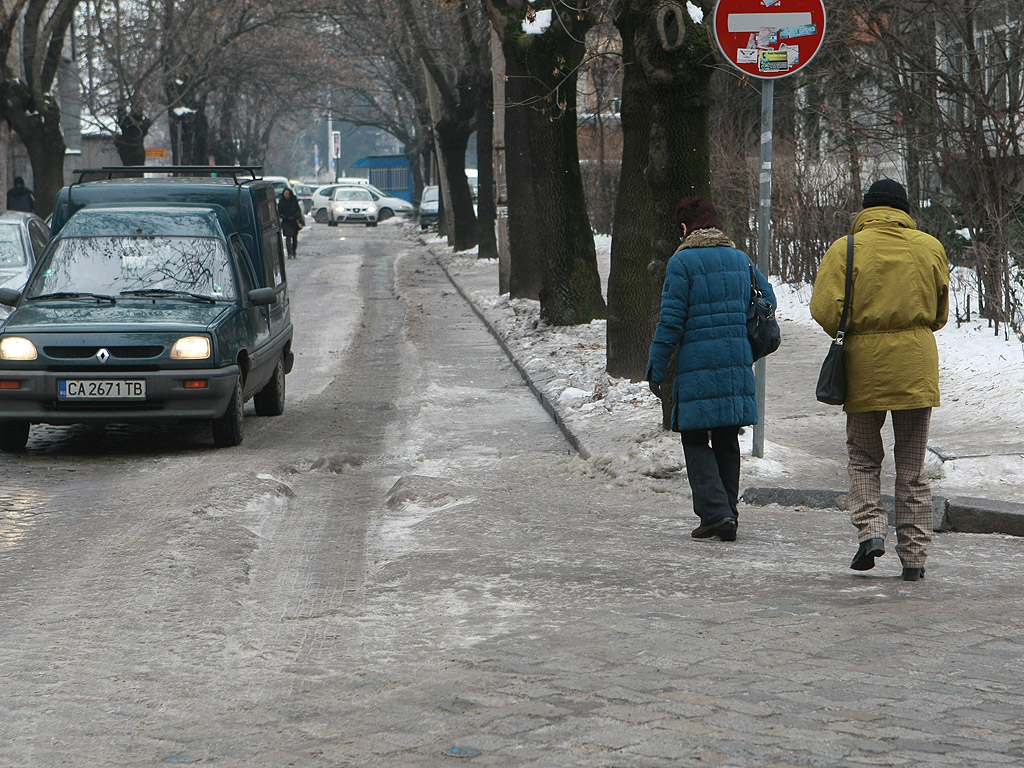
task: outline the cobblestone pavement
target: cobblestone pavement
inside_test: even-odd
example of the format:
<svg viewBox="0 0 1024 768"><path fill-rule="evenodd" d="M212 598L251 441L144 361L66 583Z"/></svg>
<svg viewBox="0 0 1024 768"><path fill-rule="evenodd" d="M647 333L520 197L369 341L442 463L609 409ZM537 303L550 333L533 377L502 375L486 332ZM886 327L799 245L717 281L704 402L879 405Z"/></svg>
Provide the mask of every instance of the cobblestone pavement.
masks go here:
<svg viewBox="0 0 1024 768"><path fill-rule="evenodd" d="M368 540L370 568L355 611L338 617L331 630L351 642L335 684L346 693L338 719L351 731L344 765L436 766L463 756L479 766L917 766L1010 765L1024 761L1021 610L1018 595L1024 564L1022 541L1011 537L950 534L937 536L925 581L904 583L893 552L865 575L848 570L853 547L847 514L837 511L742 507L739 541L727 544L689 538L694 520L686 497L649 478L611 478L568 451L505 449L500 440L454 468L441 459L452 447L426 441L418 446L422 470L394 486ZM417 432L441 435L452 417L436 409L419 412ZM439 386L474 377L466 363L445 355ZM402 290L414 302L435 284L428 267ZM435 313L423 301L421 340L439 335ZM501 408L478 412L477 428L503 423Z"/></svg>
<svg viewBox="0 0 1024 768"><path fill-rule="evenodd" d="M733 543L691 539L692 516L685 494L652 477L612 477L574 453L426 250L406 246L381 226L361 272L365 309L358 327L361 374L330 368L332 387L306 385L289 413L299 421L255 425L237 457L273 494L232 502L232 478L203 467L185 500L223 481L221 503L194 508L144 499L153 480L131 464L132 505L108 511L99 487L85 512L51 510L0 556L0 688L6 696L0 723L0 767L35 768L63 765L145 766L188 763L234 768L431 767L459 764L508 768L655 768L683 766L1003 766L1024 763L1022 667L1024 540L996 535L936 535L925 581L904 583L891 551L867 574L848 570L852 536L844 512L742 505L739 538ZM302 270L339 285L335 232L304 240ZM11 466L26 475L40 462L29 455ZM368 247L349 233L345 254ZM170 456L146 471L170 473Z"/></svg>

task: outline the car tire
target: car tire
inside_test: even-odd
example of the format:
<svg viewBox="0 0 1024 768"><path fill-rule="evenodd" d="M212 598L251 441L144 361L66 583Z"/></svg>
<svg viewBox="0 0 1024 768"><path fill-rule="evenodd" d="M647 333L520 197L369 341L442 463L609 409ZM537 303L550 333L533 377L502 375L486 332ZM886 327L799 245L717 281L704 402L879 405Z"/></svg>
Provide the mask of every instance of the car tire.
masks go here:
<svg viewBox="0 0 1024 768"><path fill-rule="evenodd" d="M212 420L212 430L213 440L216 447L230 447L239 445L243 440L242 427L244 412L244 402L241 375L236 380L234 392L223 415Z"/></svg>
<svg viewBox="0 0 1024 768"><path fill-rule="evenodd" d="M284 360L282 356L277 362L270 380L253 398L256 414L260 416L279 416L284 412L286 389Z"/></svg>
<svg viewBox="0 0 1024 768"><path fill-rule="evenodd" d="M19 452L24 450L26 446L30 429L30 425L28 421L15 420L9 420L0 422L0 451L9 452Z"/></svg>
<svg viewBox="0 0 1024 768"><path fill-rule="evenodd" d="M325 208L320 208L322 209L317 210L313 217L315 222L321 224L327 223L328 219L328 214Z"/></svg>
<svg viewBox="0 0 1024 768"><path fill-rule="evenodd" d="M380 221L386 220L394 216L394 212L388 208L383 208L379 210L378 216Z"/></svg>

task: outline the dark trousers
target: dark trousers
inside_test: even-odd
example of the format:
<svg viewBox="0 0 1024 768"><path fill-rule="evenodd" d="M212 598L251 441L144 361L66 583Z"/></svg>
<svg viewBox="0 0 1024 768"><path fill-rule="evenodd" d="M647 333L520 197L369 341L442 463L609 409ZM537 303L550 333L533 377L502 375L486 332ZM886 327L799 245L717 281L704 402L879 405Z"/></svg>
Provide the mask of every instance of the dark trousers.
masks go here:
<svg viewBox="0 0 1024 768"><path fill-rule="evenodd" d="M297 234L293 235L285 234L284 239L288 256L295 256L297 249Z"/></svg>
<svg viewBox="0 0 1024 768"><path fill-rule="evenodd" d="M692 493L694 511L704 524L716 522L726 517L738 518L737 506L740 471L739 426L730 426L704 430L687 430L680 432L688 479Z"/></svg>

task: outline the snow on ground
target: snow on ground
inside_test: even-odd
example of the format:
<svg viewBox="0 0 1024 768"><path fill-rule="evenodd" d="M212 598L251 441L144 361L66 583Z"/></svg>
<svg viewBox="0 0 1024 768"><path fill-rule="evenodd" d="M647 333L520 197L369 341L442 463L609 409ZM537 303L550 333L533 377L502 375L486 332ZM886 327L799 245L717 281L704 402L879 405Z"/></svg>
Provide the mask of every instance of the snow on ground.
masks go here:
<svg viewBox="0 0 1024 768"><path fill-rule="evenodd" d="M646 383L608 377L605 371L605 320L569 327L553 327L540 323L538 302L497 295L494 290L467 289L471 299L485 315L517 359L556 408L572 432L585 437L584 445L611 475L624 479L637 473L655 478L668 477L682 469L682 454L677 435L661 430L660 402L650 393ZM939 349L944 423L963 424L964 441L953 440L948 425L946 439L961 445L959 459L943 463L936 457L931 457L939 467L934 476L943 478L941 492L980 495L992 484L1012 487L995 498L1015 497L1017 487L1024 489L1024 347L1013 335L995 334L986 321L976 317L960 326L952 315L947 326L935 335ZM826 462L834 471L845 451L841 409L818 405L812 398L808 404L808 418L832 419L838 443L835 456L823 457L766 441L765 458L752 457L752 430L747 429L742 437L745 485L754 480L780 481L803 472L817 472ZM810 285L790 286L773 279L785 335L790 323L816 333L817 348L807 354L824 357L828 339L809 315ZM496 264L466 254L446 257L453 272L464 277L485 271L496 276ZM605 280L608 272L610 237L597 237L599 267ZM981 445L981 449L968 453L962 444ZM960 291L970 280L957 280ZM938 431L933 420L933 445ZM468 279L465 286L483 284Z"/></svg>

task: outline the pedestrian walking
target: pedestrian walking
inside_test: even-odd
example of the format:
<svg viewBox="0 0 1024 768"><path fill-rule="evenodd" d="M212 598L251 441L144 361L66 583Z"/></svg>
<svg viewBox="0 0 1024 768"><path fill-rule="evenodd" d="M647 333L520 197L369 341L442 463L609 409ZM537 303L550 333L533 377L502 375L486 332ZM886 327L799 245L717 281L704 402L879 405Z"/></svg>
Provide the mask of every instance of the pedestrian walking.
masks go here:
<svg viewBox="0 0 1024 768"><path fill-rule="evenodd" d="M297 238L298 232L304 225L304 219L300 203L291 188L285 187L278 203L278 210L281 221L281 227L285 242L288 258L297 258Z"/></svg>
<svg viewBox="0 0 1024 768"><path fill-rule="evenodd" d="M938 355L934 333L945 325L948 313L949 274L946 253L938 240L916 228L904 185L885 177L870 186L850 234L832 244L821 261L809 308L814 319L833 338L838 330L844 305L848 237L854 240L851 296L843 348L847 393L843 407L847 417L848 470L850 479L849 506L859 545L850 567L855 570L870 570L885 551L887 515L880 505L881 467L884 456L881 429L889 412L894 435L896 551L903 566L902 579L913 582L923 577L933 523L931 491L924 467L932 408L940 406Z"/></svg>
<svg viewBox="0 0 1024 768"><path fill-rule="evenodd" d="M31 190L27 188L22 177L18 176L14 180L14 186L7 193L6 202L6 206L8 210L22 211L32 213L34 212L34 196Z"/></svg>
<svg viewBox="0 0 1024 768"><path fill-rule="evenodd" d="M660 398L671 355L676 352L671 428L680 434L694 511L701 521L690 536L734 541L737 535L740 464L739 434L741 427L758 422L752 352L747 333L747 310L751 300L751 259L724 234L720 217L711 202L698 198L688 198L678 203L676 215L682 242L667 264L659 320L650 351L647 376L652 392ZM771 284L755 267L753 273L760 289L775 307L776 301Z"/></svg>

